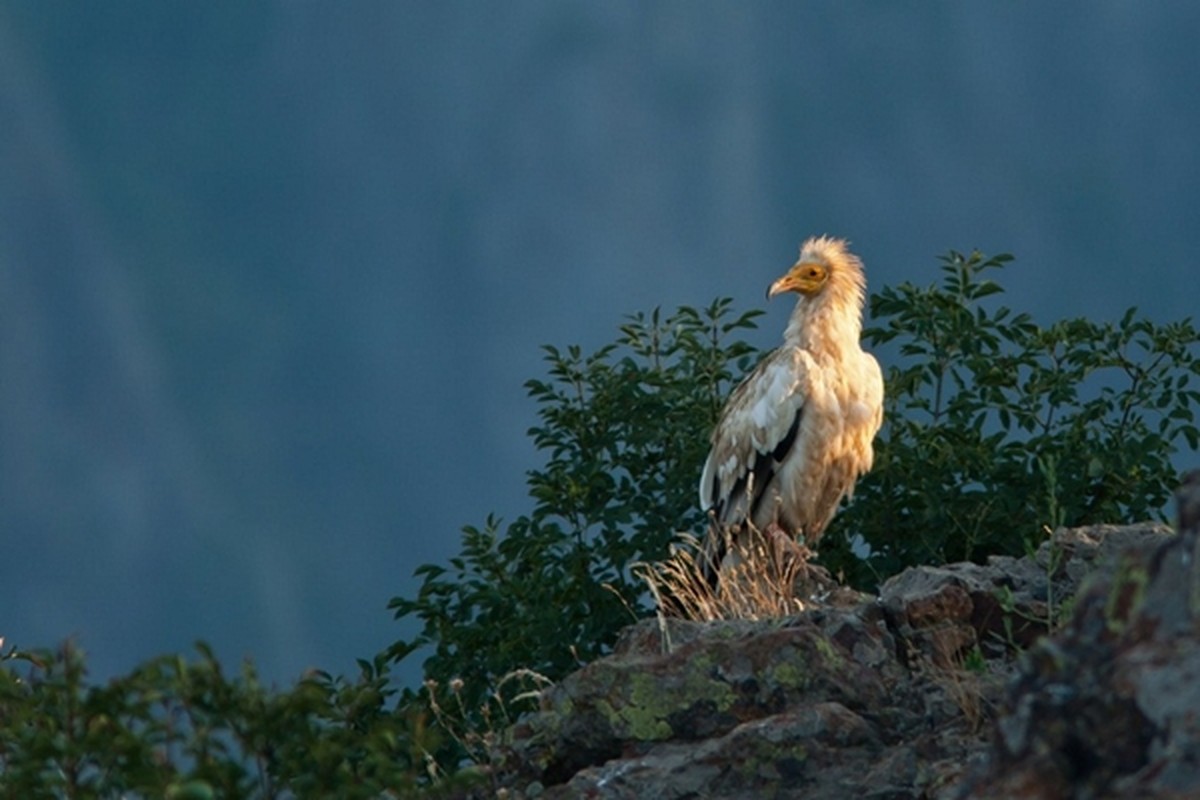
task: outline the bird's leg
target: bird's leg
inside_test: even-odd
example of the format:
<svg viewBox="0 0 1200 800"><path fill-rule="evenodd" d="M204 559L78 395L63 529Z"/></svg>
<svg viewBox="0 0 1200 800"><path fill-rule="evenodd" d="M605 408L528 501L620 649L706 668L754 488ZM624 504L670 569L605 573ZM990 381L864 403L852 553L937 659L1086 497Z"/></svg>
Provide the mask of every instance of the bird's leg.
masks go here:
<svg viewBox="0 0 1200 800"><path fill-rule="evenodd" d="M776 522L772 521L768 524L765 532L767 540L770 544L777 564L783 565L793 562L803 567L814 554L810 549Z"/></svg>
<svg viewBox="0 0 1200 800"><path fill-rule="evenodd" d="M823 566L811 561L816 555L815 551L808 547L801 532L799 537L794 536L774 522L768 525L765 532L779 577L792 585L795 597L806 605L810 600L837 587L837 582Z"/></svg>

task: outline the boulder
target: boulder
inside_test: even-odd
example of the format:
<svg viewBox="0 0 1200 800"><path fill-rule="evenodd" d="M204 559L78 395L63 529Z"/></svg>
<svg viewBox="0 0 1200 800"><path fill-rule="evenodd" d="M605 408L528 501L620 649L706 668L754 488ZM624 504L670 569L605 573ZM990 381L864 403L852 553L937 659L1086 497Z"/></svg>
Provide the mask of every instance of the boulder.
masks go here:
<svg viewBox="0 0 1200 800"><path fill-rule="evenodd" d="M1005 696L983 767L963 784L961 798L1200 798L1200 523L1200 474L1193 473L1179 493L1180 533L1162 540L1140 542L1121 553L1112 571L1088 580L1076 599L1071 620L1060 633L1037 642L1023 655L1017 674Z"/></svg>

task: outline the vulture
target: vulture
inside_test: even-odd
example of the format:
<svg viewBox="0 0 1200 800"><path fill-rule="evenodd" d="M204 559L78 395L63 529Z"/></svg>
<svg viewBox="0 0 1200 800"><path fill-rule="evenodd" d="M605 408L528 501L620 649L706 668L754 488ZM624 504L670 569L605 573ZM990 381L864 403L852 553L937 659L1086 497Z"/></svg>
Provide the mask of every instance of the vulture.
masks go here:
<svg viewBox="0 0 1200 800"><path fill-rule="evenodd" d="M814 547L845 497L851 495L856 479L870 469L873 457L872 441L882 422L883 378L877 360L860 348L865 282L862 261L848 250L844 240L823 236L805 240L796 263L768 288L767 298L793 291L798 298L783 336L783 344L768 354L731 394L715 427L699 486L700 503L711 519L702 564L706 578L715 587L729 541L739 541L747 524L759 531L779 535L780 529L803 550Z"/></svg>

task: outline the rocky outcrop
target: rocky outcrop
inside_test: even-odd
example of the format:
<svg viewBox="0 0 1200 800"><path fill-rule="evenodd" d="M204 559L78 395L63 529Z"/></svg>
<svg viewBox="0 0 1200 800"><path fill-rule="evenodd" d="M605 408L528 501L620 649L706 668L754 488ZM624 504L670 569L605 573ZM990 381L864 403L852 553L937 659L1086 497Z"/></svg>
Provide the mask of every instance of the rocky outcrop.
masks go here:
<svg viewBox="0 0 1200 800"><path fill-rule="evenodd" d="M675 643L664 652L664 631L647 621L629 630L618 652L571 675L548 695L545 710L516 729L518 751L525 765L538 765L532 777L557 787L547 792L547 797L744 797L781 786L792 786L792 793L777 796L833 797L874 769L879 782L911 782L912 759L880 758L894 744L925 725L919 698L896 699L907 673L895 658L896 644L877 605L864 605L860 609L816 613L772 624L671 622L665 632ZM814 793L816 773L828 791Z"/></svg>
<svg viewBox="0 0 1200 800"><path fill-rule="evenodd" d="M1200 473L1194 473L1180 491L1180 535L1124 551L1106 577L1089 581L1077 597L1071 621L1058 635L1040 640L1026 654L1002 704L986 767L966 782L959 797L1052 799L1065 797L1200 798Z"/></svg>
<svg viewBox="0 0 1200 800"><path fill-rule="evenodd" d="M627 630L615 652L569 676L543 695L542 709L511 728L494 775L509 798L929 798L1200 797L1200 581L1195 531L1178 535L1161 525L1060 530L1032 557L908 570L885 583L878 598L837 591L830 602L793 617L761 622L644 621Z"/></svg>

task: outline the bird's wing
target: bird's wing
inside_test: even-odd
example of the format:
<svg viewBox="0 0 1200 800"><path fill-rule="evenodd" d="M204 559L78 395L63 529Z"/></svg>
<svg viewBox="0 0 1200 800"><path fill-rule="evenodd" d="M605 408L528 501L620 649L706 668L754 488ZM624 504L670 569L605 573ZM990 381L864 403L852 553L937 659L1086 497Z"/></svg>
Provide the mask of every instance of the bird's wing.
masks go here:
<svg viewBox="0 0 1200 800"><path fill-rule="evenodd" d="M883 423L884 381L881 369L876 359L871 354L863 352L858 360L858 376L855 380L855 385L859 387L858 396L852 403L849 412L849 429L856 432L854 445L857 451L863 454L858 471L860 475L870 470L873 459L872 441Z"/></svg>
<svg viewBox="0 0 1200 800"><path fill-rule="evenodd" d="M769 354L733 392L713 433L712 446L703 470L699 488L701 508L713 511L719 521L726 524L753 516L774 474L796 443L815 365L807 351L792 347L782 347Z"/></svg>

